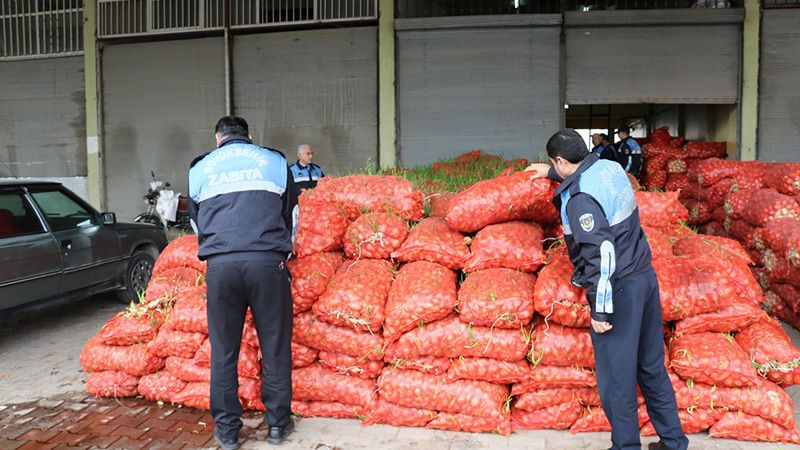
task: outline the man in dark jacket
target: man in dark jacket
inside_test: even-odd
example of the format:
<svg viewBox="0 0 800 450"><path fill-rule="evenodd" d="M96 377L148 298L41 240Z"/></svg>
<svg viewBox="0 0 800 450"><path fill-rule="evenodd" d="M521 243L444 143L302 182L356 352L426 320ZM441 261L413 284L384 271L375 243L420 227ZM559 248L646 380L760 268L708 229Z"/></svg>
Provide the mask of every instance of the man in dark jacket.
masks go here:
<svg viewBox="0 0 800 450"><path fill-rule="evenodd" d="M320 166L313 163L314 152L311 146L307 144L303 144L298 147L297 153L298 159L290 168L298 195L302 190L315 188L319 180L325 175Z"/></svg>
<svg viewBox="0 0 800 450"><path fill-rule="evenodd" d="M574 285L586 288L586 297L591 309L591 337L595 353L597 384L603 409L612 426L612 449L640 449L640 437L637 413L637 383L645 398L649 416L661 440L658 444L651 444L651 448L686 450L688 441L681 428L674 391L665 367L662 319L658 283L651 261L650 249L640 224L638 209L631 185L625 173L616 162L602 160L589 152L582 137L574 130L562 130L551 137L547 144L547 153L553 165L533 164L527 170L537 173L535 178L549 177L561 182L553 201L560 211L569 255L575 269L572 279Z"/></svg>
<svg viewBox="0 0 800 450"><path fill-rule="evenodd" d="M634 138L630 136L630 127L626 124L622 124L617 130L620 140L616 145L616 150L617 160L624 170L636 178L639 178L643 164L641 148L639 144Z"/></svg>
<svg viewBox="0 0 800 450"><path fill-rule="evenodd" d="M291 345L293 310L286 261L293 245L293 229L297 214L297 200L292 178L284 155L277 151L255 145L250 141L247 121L238 117L229 116L219 119L215 129L216 149L197 158L191 164L189 174L189 205L191 221L197 232L199 244L198 258L207 261L207 314L211 352L211 385L210 400L211 412L216 425L214 436L224 450L238 449L238 434L242 426L237 373L239 351L247 309L251 308L263 358L262 399L267 409L265 420L269 427L269 443L279 445L294 429L290 409L292 396L291 375Z"/></svg>
<svg viewBox="0 0 800 450"><path fill-rule="evenodd" d="M601 159L605 159L614 161L617 159L615 145L610 144L608 135L600 133L596 133L591 136L593 146L592 153L596 154Z"/></svg>

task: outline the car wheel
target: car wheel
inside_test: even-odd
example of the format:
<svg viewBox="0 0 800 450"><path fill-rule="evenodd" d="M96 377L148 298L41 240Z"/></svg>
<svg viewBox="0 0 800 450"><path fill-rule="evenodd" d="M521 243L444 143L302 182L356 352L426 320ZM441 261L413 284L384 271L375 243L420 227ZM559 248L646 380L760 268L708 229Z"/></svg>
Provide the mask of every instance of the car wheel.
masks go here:
<svg viewBox="0 0 800 450"><path fill-rule="evenodd" d="M130 259L124 275L124 289L117 292L120 301L126 304L132 301L138 301L145 291L151 278L152 272L155 262L156 257L153 255L154 251L150 249L146 250L139 250L134 252Z"/></svg>

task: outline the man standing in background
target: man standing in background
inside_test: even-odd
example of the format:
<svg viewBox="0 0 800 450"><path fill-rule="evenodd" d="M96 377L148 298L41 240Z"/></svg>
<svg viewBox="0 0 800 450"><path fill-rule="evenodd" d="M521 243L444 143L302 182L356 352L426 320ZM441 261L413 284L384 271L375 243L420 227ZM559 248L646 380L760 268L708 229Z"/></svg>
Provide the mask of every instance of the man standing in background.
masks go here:
<svg viewBox="0 0 800 450"><path fill-rule="evenodd" d="M626 124L621 124L617 130L620 140L616 145L617 160L622 166L624 170L633 176L638 179L642 168L642 150L638 143L634 138L630 136L630 127Z"/></svg>
<svg viewBox="0 0 800 450"><path fill-rule="evenodd" d="M325 174L319 166L313 163L313 150L311 146L307 144L298 145L297 154L298 160L294 164L290 166L291 171L297 191L298 196L303 189L312 189L316 187L317 183Z"/></svg>

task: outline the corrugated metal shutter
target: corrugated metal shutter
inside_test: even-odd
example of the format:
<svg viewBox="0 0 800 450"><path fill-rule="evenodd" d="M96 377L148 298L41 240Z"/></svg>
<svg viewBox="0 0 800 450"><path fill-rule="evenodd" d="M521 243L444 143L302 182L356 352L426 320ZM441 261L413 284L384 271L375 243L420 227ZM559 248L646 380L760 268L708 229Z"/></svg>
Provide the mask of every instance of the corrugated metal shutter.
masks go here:
<svg viewBox="0 0 800 450"><path fill-rule="evenodd" d="M404 166L415 166L451 157L468 150L478 148L505 156L534 158L540 154L547 139L560 126L563 109L560 98L559 46L561 15L532 15L528 16L500 16L396 20L398 45L397 90L400 161Z"/></svg>
<svg viewBox="0 0 800 450"><path fill-rule="evenodd" d="M0 177L85 177L87 172L84 95L85 97L83 57L64 57L43 59L0 62L0 137Z"/></svg>
<svg viewBox="0 0 800 450"><path fill-rule="evenodd" d="M171 183L176 192L187 193L189 164L196 156L214 149L213 132L216 121L225 114L223 40L219 38L200 39L106 46L103 53L104 149L104 161L107 202L121 218L131 218L144 209L142 195L147 188L151 169L162 179Z"/></svg>
<svg viewBox="0 0 800 450"><path fill-rule="evenodd" d="M303 143L311 144L315 151L315 161L328 173L341 172L375 163L377 158L377 29L373 27L299 31L237 36L234 41L234 102L236 114L246 118L250 124L253 137L261 144L283 150L291 161L295 160L297 146Z"/></svg>
<svg viewBox="0 0 800 450"><path fill-rule="evenodd" d="M790 161L800 161L800 81L798 77L800 70L800 9L764 10L761 25L761 34L758 140L758 160Z"/></svg>
<svg viewBox="0 0 800 450"><path fill-rule="evenodd" d="M738 102L740 62L741 24L744 10L738 9L689 10L569 12L565 14L566 42L566 95L568 103L585 104L678 103L729 104Z"/></svg>

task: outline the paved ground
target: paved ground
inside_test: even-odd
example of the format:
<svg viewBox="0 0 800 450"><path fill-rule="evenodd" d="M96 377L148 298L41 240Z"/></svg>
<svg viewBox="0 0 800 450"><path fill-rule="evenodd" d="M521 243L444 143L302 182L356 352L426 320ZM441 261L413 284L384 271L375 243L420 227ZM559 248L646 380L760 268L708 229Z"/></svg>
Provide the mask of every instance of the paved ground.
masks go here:
<svg viewBox="0 0 800 450"><path fill-rule="evenodd" d="M99 296L92 299L11 323L0 323L0 450L31 450L108 448L129 450L144 449L214 449L211 434L213 423L206 412L132 399L95 399L86 395L78 359L81 347L109 317L124 307L109 296ZM574 435L561 431L528 431L505 437L487 434L456 433L423 429L376 426L364 427L354 420L312 419L297 419L297 431L282 448L291 449L404 449L435 450L462 449L606 449L611 441L608 433L593 433ZM752 443L711 439L704 434L690 436L692 449L741 450L795 449L800 447L783 444ZM243 450L267 449L265 429L258 415L248 415L242 432ZM789 389L796 405L800 405L800 386ZM800 333L791 332L795 344L800 346Z"/></svg>

